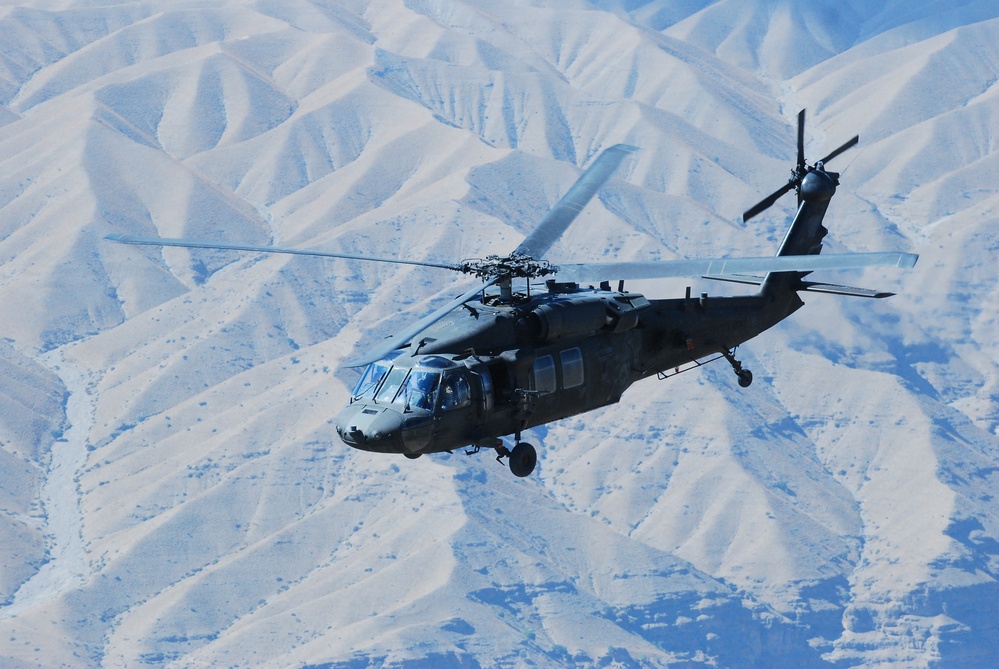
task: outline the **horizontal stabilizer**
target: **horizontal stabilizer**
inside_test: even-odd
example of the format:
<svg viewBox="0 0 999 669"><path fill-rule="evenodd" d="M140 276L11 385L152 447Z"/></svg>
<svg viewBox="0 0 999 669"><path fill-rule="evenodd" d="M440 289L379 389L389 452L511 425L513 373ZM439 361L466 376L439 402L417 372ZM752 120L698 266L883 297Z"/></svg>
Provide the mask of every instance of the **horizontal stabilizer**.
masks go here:
<svg viewBox="0 0 999 669"><path fill-rule="evenodd" d="M802 282L802 289L806 291L866 298L880 299L892 296L896 293L839 285L814 282Z"/></svg>
<svg viewBox="0 0 999 669"><path fill-rule="evenodd" d="M858 297L880 299L892 296L896 293L833 284L802 281L795 290ZM726 282L761 286L764 281L764 277L744 275L706 275L701 278Z"/></svg>
<svg viewBox="0 0 999 669"><path fill-rule="evenodd" d="M734 283L761 286L765 278L758 276L742 275L734 274L732 275L705 275L701 278L712 280Z"/></svg>

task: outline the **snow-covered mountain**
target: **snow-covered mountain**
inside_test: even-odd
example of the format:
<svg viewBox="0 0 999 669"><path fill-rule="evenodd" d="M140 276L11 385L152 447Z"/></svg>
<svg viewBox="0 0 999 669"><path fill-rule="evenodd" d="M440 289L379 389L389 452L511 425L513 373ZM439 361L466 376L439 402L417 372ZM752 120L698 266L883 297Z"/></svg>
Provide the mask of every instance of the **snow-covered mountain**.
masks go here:
<svg viewBox="0 0 999 669"><path fill-rule="evenodd" d="M937 2L633 0L145 0L126 2L40 0L0 6L0 510L0 662L4 667L115 666L505 667L510 666L981 667L999 663L999 192L999 7L992 1ZM550 253L552 261L770 254L786 231L793 197L744 225L740 212L783 183L794 160L794 115L809 108L806 151L812 161L857 132L862 144L831 165L844 175L826 221L831 251L907 250L922 254L915 270L838 273L830 279L898 291L884 302L811 295L804 310L739 350L758 381L744 391L726 366L635 385L617 405L532 432L542 456L535 476L518 480L487 456L433 456L414 461L353 451L339 443L331 423L357 377L339 364L469 286L435 269L244 253L121 246L102 241L112 232L314 247L423 260L453 261L512 250L599 151L619 141L641 146ZM632 285L656 297L740 289L694 278Z"/></svg>

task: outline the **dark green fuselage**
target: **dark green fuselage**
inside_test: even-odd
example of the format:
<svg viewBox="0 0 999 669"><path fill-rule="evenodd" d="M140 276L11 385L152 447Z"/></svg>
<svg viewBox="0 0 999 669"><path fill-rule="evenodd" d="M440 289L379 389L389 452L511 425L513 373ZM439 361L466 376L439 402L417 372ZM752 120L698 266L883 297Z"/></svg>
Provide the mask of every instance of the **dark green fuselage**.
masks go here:
<svg viewBox="0 0 999 669"><path fill-rule="evenodd" d="M347 445L364 450L415 454L448 451L468 445L492 446L501 437L617 402L627 388L641 379L735 348L786 317L802 305L795 292L785 292L780 300L762 293L751 296L649 300L639 294L554 284L549 292L523 299L519 304L470 303L437 323L389 362L381 385L388 383L393 369L421 370L439 374L431 404L413 405L400 393L392 397L376 388L363 396L361 387L336 421L338 432ZM456 382L467 386L467 396L456 403L448 400ZM396 382L404 388L401 370Z"/></svg>
<svg viewBox="0 0 999 669"><path fill-rule="evenodd" d="M337 433L348 446L368 451L418 454L449 451L466 446L498 446L500 438L523 430L618 402L626 389L639 380L718 354L726 354L740 371L729 351L778 323L803 305L797 293L804 288L802 272L775 272L759 278L745 277L743 282L760 284L757 294L735 297L686 297L678 299L649 300L638 294L610 290L608 283L597 289L548 281L548 292L467 302L411 339L411 343L370 367L337 420ZM817 255L827 231L821 223L837 183L837 174L817 170L807 173L801 184L799 209L777 255ZM411 383L418 377L429 390ZM419 390L419 401L410 399Z"/></svg>

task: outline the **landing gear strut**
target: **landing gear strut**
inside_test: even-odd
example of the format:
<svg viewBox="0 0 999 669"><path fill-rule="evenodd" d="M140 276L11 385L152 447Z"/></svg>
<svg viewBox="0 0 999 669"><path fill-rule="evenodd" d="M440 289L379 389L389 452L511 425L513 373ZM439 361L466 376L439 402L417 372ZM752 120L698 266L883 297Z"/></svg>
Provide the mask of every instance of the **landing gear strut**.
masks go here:
<svg viewBox="0 0 999 669"><path fill-rule="evenodd" d="M497 453L496 460L502 464L503 458L509 458L509 468L514 475L521 478L529 476L535 469L537 462L537 452L534 446L528 443L520 441L520 435L516 434L516 443L511 452L498 438L491 446ZM483 446L475 445L465 452L469 455L478 453Z"/></svg>
<svg viewBox="0 0 999 669"><path fill-rule="evenodd" d="M732 366L735 373L738 378L739 385L744 388L748 387L752 384L753 378L753 374L749 369L743 368L742 363L734 357L734 352L727 349L723 349L722 354Z"/></svg>

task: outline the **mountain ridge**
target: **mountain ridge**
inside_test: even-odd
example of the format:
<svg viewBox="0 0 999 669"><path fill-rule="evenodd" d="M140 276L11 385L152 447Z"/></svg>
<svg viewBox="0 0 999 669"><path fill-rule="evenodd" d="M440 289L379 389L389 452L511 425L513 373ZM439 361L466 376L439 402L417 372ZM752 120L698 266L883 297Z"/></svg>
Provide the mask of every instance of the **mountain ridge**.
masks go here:
<svg viewBox="0 0 999 669"><path fill-rule="evenodd" d="M903 5L689 2L542 2L343 0L244 3L147 1L130 5L37 2L0 12L0 179L0 305L4 309L0 425L0 656L5 666L633 666L974 667L995 659L997 632L999 357L994 340L998 198L987 177L994 158L995 60L988 58L999 24L993 3ZM542 455L534 477L517 480L487 457L433 456L414 462L352 451L337 440L332 421L357 376L339 365L465 288L437 269L116 245L101 239L109 232L307 246L392 257L454 261L513 249L600 150L618 141L641 145L550 253L557 262L773 254L788 227L791 197L744 226L740 212L782 183L794 161L794 113L808 107L806 154L813 159L859 131L863 145L830 165L843 175L826 221L828 250L907 250L922 254L915 270L833 274L832 280L898 291L889 302L806 295L806 308L738 351L758 380L746 391L719 365L632 388L617 405L531 431ZM739 289L693 279L628 284L647 295L679 296L686 285L721 294Z"/></svg>

